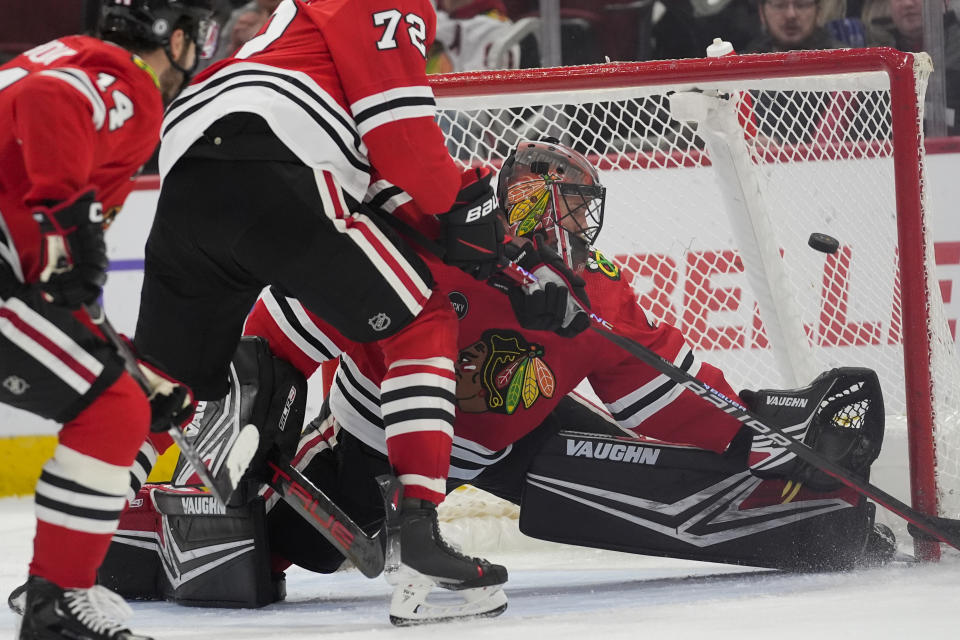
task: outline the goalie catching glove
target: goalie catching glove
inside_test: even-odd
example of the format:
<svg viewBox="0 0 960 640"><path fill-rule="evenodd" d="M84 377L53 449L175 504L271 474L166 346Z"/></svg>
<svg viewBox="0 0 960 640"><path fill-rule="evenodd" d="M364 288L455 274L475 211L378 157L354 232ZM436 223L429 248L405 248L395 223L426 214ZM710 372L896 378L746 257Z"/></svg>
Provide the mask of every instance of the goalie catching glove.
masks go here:
<svg viewBox="0 0 960 640"><path fill-rule="evenodd" d="M519 246L509 244L507 252L513 263L536 278L535 282L518 285L504 276L499 275L490 280L491 285L507 293L518 322L524 329L550 331L564 337L572 337L587 329L590 324L589 310L590 302L585 290L585 281L568 267L562 258L551 248L542 234L535 234L531 240Z"/></svg>
<svg viewBox="0 0 960 640"><path fill-rule="evenodd" d="M879 454L883 438L885 417L882 394L876 373L868 368L836 368L824 373L802 389L743 391L739 395L754 413L832 462L848 470L859 478L868 479L871 464ZM761 478L785 477L819 491L832 491L842 485L839 481L801 459L787 449L776 434L758 434L745 427L730 445L733 450L736 442L750 438L749 466L752 473Z"/></svg>
<svg viewBox="0 0 960 640"><path fill-rule="evenodd" d="M493 174L488 167L468 169L462 176L461 186L453 206L447 213L439 216L442 226L442 236L445 247L444 263L459 268L479 280L485 280L501 267L504 261L504 226L502 222L502 212L497 203L497 198L490 184Z"/></svg>
<svg viewBox="0 0 960 640"><path fill-rule="evenodd" d="M106 280L108 261L102 224L103 220L102 205L94 200L94 191L90 190L61 203L35 209L32 216L39 226L41 237L41 262L40 285L46 299L54 304L72 309L77 309L98 299Z"/></svg>

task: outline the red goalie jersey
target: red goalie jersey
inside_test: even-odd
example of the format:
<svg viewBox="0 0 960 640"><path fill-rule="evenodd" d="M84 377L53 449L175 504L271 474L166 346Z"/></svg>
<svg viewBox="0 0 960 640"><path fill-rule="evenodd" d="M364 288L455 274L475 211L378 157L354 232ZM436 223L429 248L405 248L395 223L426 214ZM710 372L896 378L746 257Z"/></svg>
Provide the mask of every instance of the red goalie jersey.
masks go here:
<svg viewBox="0 0 960 640"><path fill-rule="evenodd" d="M252 112L264 117L275 136L308 166L332 173L345 191L360 201L368 187L371 167L410 194L426 214L447 212L460 186L460 172L447 152L443 136L434 119L435 102L425 74L425 56L434 38L436 16L429 0L283 0L261 32L230 57L210 67L169 107L164 124L159 170L164 175L209 125L229 113Z"/></svg>
<svg viewBox="0 0 960 640"><path fill-rule="evenodd" d="M115 45L85 36L69 36L35 47L0 67L0 258L10 264L20 278L30 283L38 278L40 236L37 223L31 218L31 207L44 202L65 200L92 185L108 216L117 211L132 188L131 177L142 167L156 147L162 112L161 94L152 75L138 57Z"/></svg>
<svg viewBox="0 0 960 640"><path fill-rule="evenodd" d="M722 452L742 426L737 420L718 412L691 393L594 332L587 331L568 339L550 332L526 330L519 325L506 295L429 255L424 255L437 281L437 289L448 298L459 318L459 353L456 365L456 416L449 477L469 480L508 454L512 444L541 424L561 399L585 378L621 426L646 436ZM350 343L293 299L285 298L273 290L262 295L246 324L246 333L267 338L274 354L295 364L308 377L321 361L340 355L341 360L330 396L331 408L340 425L371 447L386 453L384 430L380 417L380 382L384 373L382 359L375 347ZM733 399L737 396L716 367L697 361L678 329L664 324L654 326L637 304L636 294L614 265L594 251L583 274L593 311L616 327L617 332L641 343Z"/></svg>

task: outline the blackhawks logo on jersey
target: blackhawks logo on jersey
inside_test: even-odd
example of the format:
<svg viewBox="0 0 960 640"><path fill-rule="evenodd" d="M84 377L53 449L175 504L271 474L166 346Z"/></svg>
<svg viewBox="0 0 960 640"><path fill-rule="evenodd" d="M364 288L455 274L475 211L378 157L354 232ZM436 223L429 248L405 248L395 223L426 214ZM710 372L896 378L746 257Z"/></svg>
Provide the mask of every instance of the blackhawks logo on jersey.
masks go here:
<svg viewBox="0 0 960 640"><path fill-rule="evenodd" d="M608 278L615 281L620 279L621 275L620 267L614 262L605 257L599 250L591 250L588 256L586 266L587 270L591 272L600 272Z"/></svg>
<svg viewBox="0 0 960 640"><path fill-rule="evenodd" d="M458 408L465 413L479 413L490 411L511 415L521 406L528 409L541 397L552 398L556 387L556 380L553 372L543 359L544 349L541 345L529 343L516 331L493 329L483 333L480 340L460 351L456 366L457 382L456 393Z"/></svg>

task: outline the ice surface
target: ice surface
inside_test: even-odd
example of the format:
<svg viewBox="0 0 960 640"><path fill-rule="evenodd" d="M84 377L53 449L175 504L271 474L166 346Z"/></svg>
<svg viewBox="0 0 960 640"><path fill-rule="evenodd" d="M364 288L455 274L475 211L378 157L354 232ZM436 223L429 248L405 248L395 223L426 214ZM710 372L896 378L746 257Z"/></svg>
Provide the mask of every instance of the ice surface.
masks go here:
<svg viewBox="0 0 960 640"><path fill-rule="evenodd" d="M508 640L578 640L628 638L635 640L688 639L704 640L797 639L935 640L960 637L960 563L954 559L937 565L888 567L841 574L795 575L737 567L635 556L553 545L536 551L533 545L525 551L488 554L492 559L506 563L511 572L507 590L511 605L500 618L403 629L392 627L387 618L389 588L382 579L368 580L354 570L325 576L294 569L288 573L288 600L257 610L200 609L155 602L134 602L133 630L163 639L218 640L394 639L457 640L487 639ZM4 499L0 501L0 593L4 596L25 578L34 527L31 499ZM12 638L14 618L5 607L0 607L0 638Z"/></svg>

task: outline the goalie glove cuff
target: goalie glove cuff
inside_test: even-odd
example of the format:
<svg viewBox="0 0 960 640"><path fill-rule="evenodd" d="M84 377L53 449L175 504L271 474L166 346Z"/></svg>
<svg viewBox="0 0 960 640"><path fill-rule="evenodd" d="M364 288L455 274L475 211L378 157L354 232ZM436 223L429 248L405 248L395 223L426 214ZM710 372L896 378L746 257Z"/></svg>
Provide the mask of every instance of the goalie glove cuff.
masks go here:
<svg viewBox="0 0 960 640"><path fill-rule="evenodd" d="M164 432L174 428L182 429L193 417L197 404L190 389L185 385L174 380L147 362L140 360L137 365L150 385L151 391L148 396L151 408L151 432Z"/></svg>
<svg viewBox="0 0 960 640"><path fill-rule="evenodd" d="M514 263L533 275L537 281L521 286L507 286L493 285L507 290L515 314L521 326L527 329L551 331L563 337L572 337L587 329L590 323L589 313L590 303L585 290L585 281L566 266L561 257L550 249L539 235L519 248L511 245L510 250Z"/></svg>

